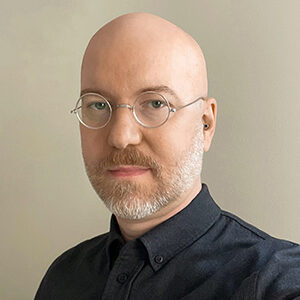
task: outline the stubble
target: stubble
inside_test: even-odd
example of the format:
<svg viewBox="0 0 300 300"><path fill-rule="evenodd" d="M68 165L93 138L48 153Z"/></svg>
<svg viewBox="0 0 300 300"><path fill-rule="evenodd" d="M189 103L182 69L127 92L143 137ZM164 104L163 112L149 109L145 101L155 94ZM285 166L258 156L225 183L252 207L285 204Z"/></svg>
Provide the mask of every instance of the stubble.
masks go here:
<svg viewBox="0 0 300 300"><path fill-rule="evenodd" d="M88 163L84 156L86 171L93 188L109 210L118 217L126 219L141 219L151 215L175 200L183 193L190 189L195 182L200 176L202 168L203 148L203 135L202 126L198 125L191 144L187 149L178 159L172 167L167 167L163 166L150 156L144 154L140 151L133 147L128 147L121 151L111 152L103 161ZM120 165L135 165L150 168L152 172L153 184L149 185L145 183L132 180L118 180L113 178L107 174L107 169Z"/></svg>

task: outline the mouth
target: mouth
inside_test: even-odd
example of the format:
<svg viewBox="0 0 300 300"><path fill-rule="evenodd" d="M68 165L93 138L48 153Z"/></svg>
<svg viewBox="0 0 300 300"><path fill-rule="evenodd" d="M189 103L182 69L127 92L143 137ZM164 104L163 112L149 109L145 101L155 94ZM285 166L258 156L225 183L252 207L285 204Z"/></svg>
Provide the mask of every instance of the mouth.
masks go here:
<svg viewBox="0 0 300 300"><path fill-rule="evenodd" d="M131 166L121 166L113 167L108 169L108 172L115 177L124 177L137 176L142 175L150 171L150 168L143 167L130 165Z"/></svg>

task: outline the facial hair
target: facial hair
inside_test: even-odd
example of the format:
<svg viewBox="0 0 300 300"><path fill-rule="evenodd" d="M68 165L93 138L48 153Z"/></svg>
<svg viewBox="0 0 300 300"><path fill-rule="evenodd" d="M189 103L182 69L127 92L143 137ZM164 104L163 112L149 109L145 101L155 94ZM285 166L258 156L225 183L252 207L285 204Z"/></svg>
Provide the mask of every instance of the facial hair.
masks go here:
<svg viewBox="0 0 300 300"><path fill-rule="evenodd" d="M165 167L159 164L156 160L133 147L126 147L124 150L112 152L102 161L90 163L84 158L86 171L93 188L109 210L118 217L126 219L135 220L144 218L153 214L170 203L178 199L178 197L192 187L196 180L200 178L202 168L203 148L203 126L199 124L196 128L191 144L177 161L173 167ZM132 165L151 168L155 186L133 181L122 180L122 181L111 179L106 173L108 169L120 165Z"/></svg>

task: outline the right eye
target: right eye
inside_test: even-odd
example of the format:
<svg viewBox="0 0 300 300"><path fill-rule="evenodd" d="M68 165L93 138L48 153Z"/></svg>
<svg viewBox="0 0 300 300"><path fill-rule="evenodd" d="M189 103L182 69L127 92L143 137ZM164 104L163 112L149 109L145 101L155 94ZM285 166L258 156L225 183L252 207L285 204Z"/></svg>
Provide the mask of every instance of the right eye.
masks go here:
<svg viewBox="0 0 300 300"><path fill-rule="evenodd" d="M107 108L107 103L103 102L97 102L90 104L89 107L95 110L103 110Z"/></svg>

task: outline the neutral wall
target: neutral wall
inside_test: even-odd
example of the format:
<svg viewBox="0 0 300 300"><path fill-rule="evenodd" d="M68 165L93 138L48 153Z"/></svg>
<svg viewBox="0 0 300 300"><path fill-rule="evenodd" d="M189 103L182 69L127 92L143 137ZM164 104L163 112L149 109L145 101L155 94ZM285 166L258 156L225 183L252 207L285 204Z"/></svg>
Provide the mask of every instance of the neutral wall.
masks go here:
<svg viewBox="0 0 300 300"><path fill-rule="evenodd" d="M40 281L50 263L63 251L81 241L104 232L109 228L109 214L92 189L85 175L81 157L78 124L69 111L74 105L79 92L79 80L81 59L89 38L103 24L121 14L134 11L145 11L159 15L177 24L193 36L200 44L206 56L209 76L209 94L218 100L218 124L212 148L204 157L203 181L207 183L216 201L222 208L233 212L264 230L275 236L300 242L300 189L299 185L300 161L299 157L300 67L299 61L300 45L300 0L238 0L156 1L152 0L118 1L62 1L28 0L24 1L7 1L1 5L0 15L1 47L0 69L1 75L1 115L0 119L1 153L0 264L0 300L32 299Z"/></svg>

